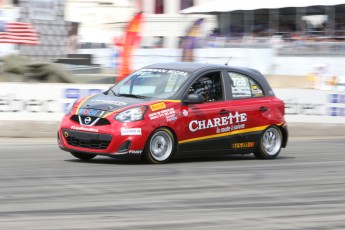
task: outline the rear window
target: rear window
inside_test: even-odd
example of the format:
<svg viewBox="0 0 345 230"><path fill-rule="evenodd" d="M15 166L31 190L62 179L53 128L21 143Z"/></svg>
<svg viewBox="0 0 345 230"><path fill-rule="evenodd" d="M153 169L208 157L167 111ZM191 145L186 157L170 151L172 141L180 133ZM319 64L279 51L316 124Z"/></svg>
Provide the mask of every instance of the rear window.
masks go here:
<svg viewBox="0 0 345 230"><path fill-rule="evenodd" d="M251 98L260 97L264 96L262 88L255 80L246 75L245 75L238 73L232 72L228 72L228 76L229 76L231 82L232 92L232 96L234 99L241 98Z"/></svg>

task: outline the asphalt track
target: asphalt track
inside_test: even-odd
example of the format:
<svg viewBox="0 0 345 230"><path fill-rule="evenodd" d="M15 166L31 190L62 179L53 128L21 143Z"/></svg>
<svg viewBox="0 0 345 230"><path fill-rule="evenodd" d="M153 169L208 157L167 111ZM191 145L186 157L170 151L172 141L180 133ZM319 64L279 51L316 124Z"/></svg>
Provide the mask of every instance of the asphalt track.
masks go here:
<svg viewBox="0 0 345 230"><path fill-rule="evenodd" d="M151 165L138 162L119 161L110 158L98 157L89 162L83 162L58 149L53 139L0 139L0 229L159 229L285 229L308 229L312 230L327 229L345 229L345 139L312 140L304 139L291 140L287 149L283 150L277 160L257 160L252 156L229 156L180 159L164 165Z"/></svg>

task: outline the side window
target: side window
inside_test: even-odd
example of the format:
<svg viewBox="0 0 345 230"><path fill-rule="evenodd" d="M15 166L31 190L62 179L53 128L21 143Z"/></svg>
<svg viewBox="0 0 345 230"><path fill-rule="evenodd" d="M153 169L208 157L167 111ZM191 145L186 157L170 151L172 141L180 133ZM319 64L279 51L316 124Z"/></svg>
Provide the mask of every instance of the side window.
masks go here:
<svg viewBox="0 0 345 230"><path fill-rule="evenodd" d="M263 92L262 87L255 81L249 77L245 75L237 73L232 72L228 72L228 75L231 81L232 87L232 97L236 99L237 98L244 98L261 97L264 95Z"/></svg>
<svg viewBox="0 0 345 230"><path fill-rule="evenodd" d="M202 95L205 99L205 102L219 101L223 99L222 85L221 80L221 73L219 72L211 72L213 73L208 73L202 76L195 82L192 85L188 90L189 95L190 94L198 94Z"/></svg>

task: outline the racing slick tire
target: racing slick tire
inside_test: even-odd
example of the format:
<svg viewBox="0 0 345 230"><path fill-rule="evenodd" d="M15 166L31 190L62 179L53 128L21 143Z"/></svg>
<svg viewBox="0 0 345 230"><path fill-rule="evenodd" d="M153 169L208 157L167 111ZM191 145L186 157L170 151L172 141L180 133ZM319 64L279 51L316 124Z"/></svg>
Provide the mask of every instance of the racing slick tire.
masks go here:
<svg viewBox="0 0 345 230"><path fill-rule="evenodd" d="M169 129L165 128L160 128L156 130L149 137L144 150L144 155L147 162L155 164L159 164L164 163L170 160L174 154L176 150L176 142L175 138L173 134Z"/></svg>
<svg viewBox="0 0 345 230"><path fill-rule="evenodd" d="M90 160L95 157L97 156L94 154L88 154L80 152L70 152L72 156L73 155L75 157L85 161Z"/></svg>
<svg viewBox="0 0 345 230"><path fill-rule="evenodd" d="M270 126L265 130L260 139L259 144L257 148L254 153L255 157L261 159L273 159L277 157L281 149L283 140L282 133L280 129L276 126Z"/></svg>

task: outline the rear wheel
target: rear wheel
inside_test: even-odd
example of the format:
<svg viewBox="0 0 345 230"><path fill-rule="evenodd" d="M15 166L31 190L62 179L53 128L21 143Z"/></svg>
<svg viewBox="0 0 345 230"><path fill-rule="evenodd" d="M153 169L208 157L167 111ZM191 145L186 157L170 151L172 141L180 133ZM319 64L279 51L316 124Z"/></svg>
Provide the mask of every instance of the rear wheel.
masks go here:
<svg viewBox="0 0 345 230"><path fill-rule="evenodd" d="M283 139L282 136L281 130L276 126L271 126L265 130L260 140L258 147L254 153L255 156L260 159L273 159L277 157L281 149Z"/></svg>
<svg viewBox="0 0 345 230"><path fill-rule="evenodd" d="M163 163L167 162L173 155L176 149L176 145L174 136L170 130L166 128L159 128L150 136L146 144L145 149L145 157L148 162L156 164Z"/></svg>
<svg viewBox="0 0 345 230"><path fill-rule="evenodd" d="M78 152L70 152L73 156L82 160L89 160L95 157L97 156L94 154L90 154Z"/></svg>

